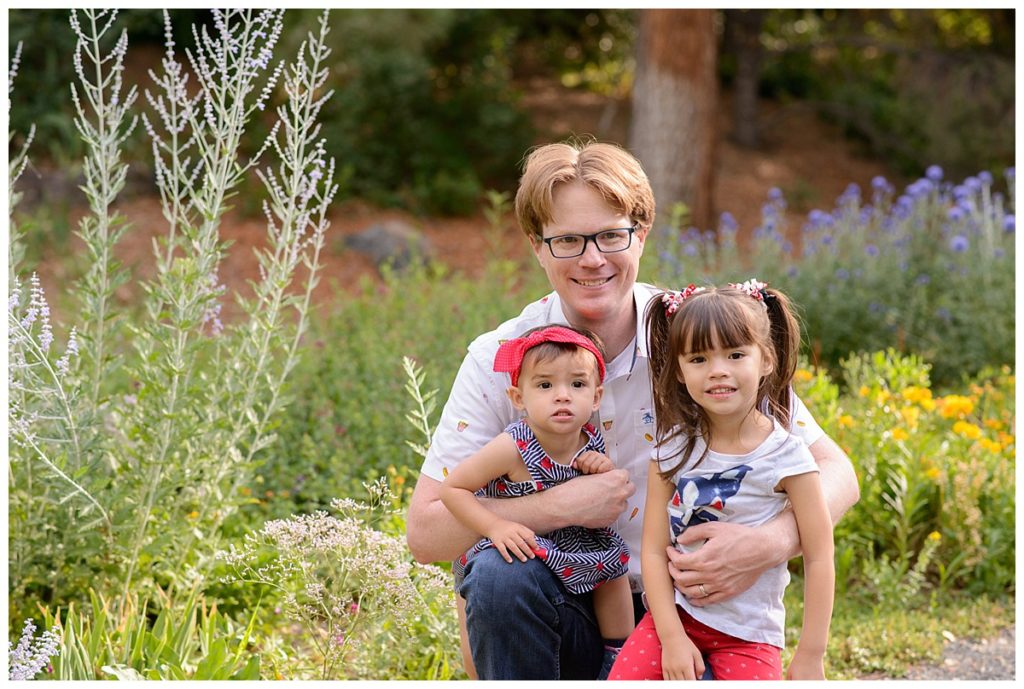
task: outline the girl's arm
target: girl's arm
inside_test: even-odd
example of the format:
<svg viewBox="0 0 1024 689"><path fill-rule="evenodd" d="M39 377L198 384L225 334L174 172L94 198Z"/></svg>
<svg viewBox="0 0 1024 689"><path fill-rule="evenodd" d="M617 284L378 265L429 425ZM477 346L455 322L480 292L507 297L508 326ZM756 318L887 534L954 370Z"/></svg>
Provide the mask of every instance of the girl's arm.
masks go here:
<svg viewBox="0 0 1024 689"><path fill-rule="evenodd" d="M704 674L704 666L702 656L684 631L675 602L673 582L669 569L667 550L671 546L667 506L675 487L659 475L657 463L653 462L649 465L641 547L641 572L648 607L654 621L658 637L662 647L662 669L664 678L668 680L681 679L695 680Z"/></svg>
<svg viewBox="0 0 1024 689"><path fill-rule="evenodd" d="M802 633L787 673L787 679L806 680L825 680L823 662L826 650L833 605L835 580L832 523L818 473L810 472L785 478L781 483L790 500L797 523L804 562L804 613Z"/></svg>
<svg viewBox="0 0 1024 689"><path fill-rule="evenodd" d="M441 485L440 496L444 504L459 522L490 539L508 563L512 561L512 555L523 561L534 557L533 550L537 548L533 531L519 523L503 519L485 507L475 496L474 492L494 479L523 468L520 454L513 438L508 433L502 433L453 470Z"/></svg>

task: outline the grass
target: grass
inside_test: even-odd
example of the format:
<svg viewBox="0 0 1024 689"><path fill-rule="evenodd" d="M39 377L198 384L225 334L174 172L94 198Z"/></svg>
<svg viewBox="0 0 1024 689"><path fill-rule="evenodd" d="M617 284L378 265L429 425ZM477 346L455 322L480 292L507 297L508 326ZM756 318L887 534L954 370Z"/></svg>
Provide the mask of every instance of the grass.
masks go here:
<svg viewBox="0 0 1024 689"><path fill-rule="evenodd" d="M983 596L974 598L961 594L924 601L911 608L879 609L859 596L854 598L837 598L833 615L825 670L830 680L847 680L869 677L895 679L903 678L912 666L923 663L938 663L942 660L945 643L948 637L976 639L991 638L1015 623L1015 602L1013 596L1000 599ZM786 594L787 624L787 648L783 655L784 666L789 663L802 623L802 582L795 576ZM949 679L969 679L962 676Z"/></svg>

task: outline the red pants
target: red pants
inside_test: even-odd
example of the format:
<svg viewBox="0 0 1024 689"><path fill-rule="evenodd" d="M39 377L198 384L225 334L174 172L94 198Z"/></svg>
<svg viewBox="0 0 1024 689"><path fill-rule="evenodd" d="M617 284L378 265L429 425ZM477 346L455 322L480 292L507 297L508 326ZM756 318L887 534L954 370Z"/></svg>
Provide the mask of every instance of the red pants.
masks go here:
<svg viewBox="0 0 1024 689"><path fill-rule="evenodd" d="M751 642L727 635L701 623L677 606L686 634L704 656L716 680L782 680L781 649L768 644ZM608 680L663 680L661 657L662 649L651 614L647 612L625 643L609 674Z"/></svg>

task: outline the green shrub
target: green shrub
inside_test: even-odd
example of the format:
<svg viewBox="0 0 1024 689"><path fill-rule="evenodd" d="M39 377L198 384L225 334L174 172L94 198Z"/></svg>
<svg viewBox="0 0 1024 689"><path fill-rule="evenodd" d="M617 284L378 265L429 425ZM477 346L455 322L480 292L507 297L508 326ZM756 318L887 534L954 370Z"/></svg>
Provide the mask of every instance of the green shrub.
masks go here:
<svg viewBox="0 0 1024 689"><path fill-rule="evenodd" d="M1015 220L1013 213L1014 169L1007 170L1008 195L993 191L993 176L983 172L957 185L942 181L942 170L934 166L895 200L891 186L881 177L874 179L870 203L852 184L829 213L812 209L798 237L785 223L782 191L773 189L763 210L763 221L743 248L737 247L735 222L724 213L718 233L668 228L667 237L657 239L660 250L644 257L658 281L676 288L691 282L721 284L756 276L787 293L799 308L811 359L837 373L839 361L855 352L880 350L890 347L918 354L931 364L932 382L940 387L959 384L962 378L1013 359Z"/></svg>
<svg viewBox="0 0 1024 689"><path fill-rule="evenodd" d="M837 585L846 596L860 590L868 605L880 609L920 605L932 590L944 594L954 589L997 597L1015 590L1014 512L1015 508L1015 379L1008 368L984 371L959 394L934 396L929 385L928 366L915 356L906 357L890 352L854 356L842 364L848 392L836 397L837 388L820 370L815 376L803 368L798 374L797 390L826 431L851 457L860 482L861 499L836 527Z"/></svg>

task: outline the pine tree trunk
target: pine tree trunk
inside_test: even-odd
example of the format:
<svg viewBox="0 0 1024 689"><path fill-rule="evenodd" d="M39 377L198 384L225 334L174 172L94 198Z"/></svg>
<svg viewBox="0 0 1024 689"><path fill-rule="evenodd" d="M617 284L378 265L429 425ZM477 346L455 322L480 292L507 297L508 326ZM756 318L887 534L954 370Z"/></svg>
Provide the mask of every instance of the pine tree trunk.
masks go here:
<svg viewBox="0 0 1024 689"><path fill-rule="evenodd" d="M651 181L661 219L667 220L668 210L680 200L690 208L690 223L705 230L711 227L714 160L718 92L717 77L717 38L715 28L715 10L671 10L649 9L640 11L636 76L633 91L630 148L642 163Z"/></svg>
<svg viewBox="0 0 1024 689"><path fill-rule="evenodd" d="M736 142L744 146L755 148L759 143L757 113L760 67L763 51L760 42L760 34L766 12L765 10L725 10L725 19L729 26L736 59L736 74L733 92L733 111L734 115L733 136Z"/></svg>

